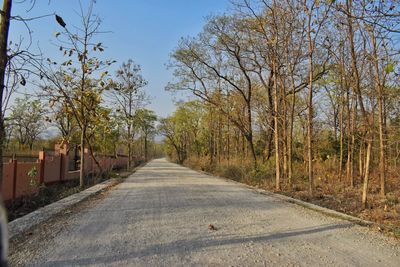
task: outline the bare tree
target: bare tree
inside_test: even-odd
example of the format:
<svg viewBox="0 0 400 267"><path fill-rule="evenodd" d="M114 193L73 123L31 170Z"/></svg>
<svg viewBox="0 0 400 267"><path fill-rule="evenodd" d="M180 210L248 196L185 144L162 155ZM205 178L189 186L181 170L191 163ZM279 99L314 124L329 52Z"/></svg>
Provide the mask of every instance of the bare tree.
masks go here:
<svg viewBox="0 0 400 267"><path fill-rule="evenodd" d="M176 68L175 77L181 78L178 82L169 84L167 88L170 90L176 90L183 89L192 91L196 96L213 105L226 116L238 127L247 141L251 153L254 166L257 166L257 160L253 142L252 93L254 89L254 75L251 70L246 57L246 40L240 31L243 26L238 20L232 20L227 17L217 17L209 21L204 33L201 34L197 40L182 40L178 49L174 52L173 57L174 61L172 65ZM222 102L217 100L214 96L221 94L226 96L229 93L235 93L240 96L245 106L244 113L234 115L226 110L226 106ZM217 90L218 94L214 94Z"/></svg>
<svg viewBox="0 0 400 267"><path fill-rule="evenodd" d="M117 110L122 117L126 127L127 132L126 137L126 141L128 148L128 169L132 168L132 143L133 145L135 131L134 130L134 119L136 111L140 108L147 102L147 98L145 94L141 89L147 85L147 81L141 76L141 67L133 62L133 60L129 60L125 63L123 63L117 72L116 76L118 81L113 91L112 98L116 103L118 107Z"/></svg>
<svg viewBox="0 0 400 267"><path fill-rule="evenodd" d="M101 22L99 17L93 14L94 1L90 1L86 12L80 2L80 10L81 28L77 28L77 33L72 33L62 17L56 15L56 22L65 30L61 33L56 33L56 37L60 44L59 48L67 59L59 65L50 59L47 59L47 64L40 62L35 62L34 66L38 69L38 74L42 80L44 92L51 102L63 101L68 106L68 110L74 117L80 129L80 186L83 187L85 183L85 149L87 145L91 147L90 141L88 137L88 130L96 124L96 120L108 115L105 110L99 109L102 95L106 89L114 87L112 81L108 77L108 73L105 69L116 61L112 60L103 61L91 54L97 52L103 52L103 44L94 40L97 35L102 33L99 29ZM92 158L94 156L92 149Z"/></svg>

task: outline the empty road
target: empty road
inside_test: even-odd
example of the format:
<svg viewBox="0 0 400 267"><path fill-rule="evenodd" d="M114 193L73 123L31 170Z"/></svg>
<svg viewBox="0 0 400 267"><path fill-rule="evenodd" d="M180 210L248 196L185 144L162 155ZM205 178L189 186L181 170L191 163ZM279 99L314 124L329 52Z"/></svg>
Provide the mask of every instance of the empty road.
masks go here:
<svg viewBox="0 0 400 267"><path fill-rule="evenodd" d="M40 238L34 236L41 233L35 233L22 244L12 246L11 265L16 266L400 266L400 246L398 242L372 230L341 220L329 217L283 201L271 196L263 195L238 184L190 170L160 159L152 161L106 194L103 198L74 212L56 226L49 226L40 230L48 232ZM208 229L211 223L217 230Z"/></svg>

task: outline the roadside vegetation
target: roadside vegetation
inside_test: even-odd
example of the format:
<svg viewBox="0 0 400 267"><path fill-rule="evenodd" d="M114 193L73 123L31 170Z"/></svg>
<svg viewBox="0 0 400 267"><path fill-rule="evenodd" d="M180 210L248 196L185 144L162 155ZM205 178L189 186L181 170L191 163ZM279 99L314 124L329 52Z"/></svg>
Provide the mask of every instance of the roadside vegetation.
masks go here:
<svg viewBox="0 0 400 267"><path fill-rule="evenodd" d="M84 188L81 188L78 180L68 181L61 183L57 183L50 185L38 185L39 189L37 193L14 200L16 201L9 202L6 206L7 210L8 220L10 222L31 212L69 196L80 192L96 184L112 178L119 180L126 178L132 173L134 165L128 172L126 169L119 170L115 170L105 173L100 177L89 177L87 184ZM135 161L135 165L138 166L144 162Z"/></svg>
<svg viewBox="0 0 400 267"><path fill-rule="evenodd" d="M191 167L292 196L324 206L391 226L395 229L400 227L399 104L399 49L398 42L400 27L399 1L277 1L239 0L233 2L229 13L208 18L201 33L193 37L182 38L171 56L170 66L174 72L175 79L166 88L173 92L191 92L193 100L179 103L175 113L161 121L160 130L165 137L169 158Z"/></svg>
<svg viewBox="0 0 400 267"><path fill-rule="evenodd" d="M22 5L29 12L35 5L35 1L20 1L4 0L2 8L0 26L0 187L3 183L3 164L13 159L23 162L37 162L39 151L45 151L46 156L53 157L55 145L68 144L68 171L79 171L79 182L46 185L35 183L35 194L7 203L10 213L10 218L14 218L73 193L84 189L112 175L103 169L98 160L101 156L114 157L128 157L128 170L161 153L159 145L154 142L157 116L146 107L150 102L145 90L147 83L141 72L141 66L131 59L121 62L104 57L107 35L113 34L103 29L101 18L95 14L96 1L79 1L74 17L64 17L62 9L56 14L46 14L33 18L14 15L12 11L13 5ZM49 32L47 40L37 40L30 27L30 23L35 20L45 20L59 28L57 32ZM93 177L85 171L85 152L86 148L99 170L98 177ZM15 36L10 30L12 23L21 23L26 26L28 36ZM54 46L54 51L43 51L40 47L40 42L49 40ZM37 178L39 170L33 169L29 172Z"/></svg>

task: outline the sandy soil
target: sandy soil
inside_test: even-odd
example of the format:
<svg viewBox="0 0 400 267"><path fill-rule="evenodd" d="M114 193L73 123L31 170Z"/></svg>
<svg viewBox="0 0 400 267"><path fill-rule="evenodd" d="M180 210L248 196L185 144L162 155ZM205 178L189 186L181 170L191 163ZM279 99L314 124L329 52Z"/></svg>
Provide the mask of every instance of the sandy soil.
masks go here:
<svg viewBox="0 0 400 267"><path fill-rule="evenodd" d="M272 196L261 195L243 186L221 179L196 172L160 159L151 162L100 198L83 203L81 208L66 213L11 243L10 266L400 266L400 242L370 229L332 218L280 200ZM209 230L211 223L217 230Z"/></svg>

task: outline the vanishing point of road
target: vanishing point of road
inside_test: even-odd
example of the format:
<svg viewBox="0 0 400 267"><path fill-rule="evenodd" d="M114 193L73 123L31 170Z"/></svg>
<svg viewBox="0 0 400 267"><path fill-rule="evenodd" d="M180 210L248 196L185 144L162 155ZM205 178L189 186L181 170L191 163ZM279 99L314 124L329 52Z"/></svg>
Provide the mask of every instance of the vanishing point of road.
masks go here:
<svg viewBox="0 0 400 267"><path fill-rule="evenodd" d="M365 227L358 226L346 221L329 217L279 199L272 195L264 195L239 184L204 174L170 163L163 159L152 161L92 203L82 203L82 207L75 210L63 220L41 228L41 233L34 233L31 239L24 241L23 245L12 247L11 265L24 266L400 266L400 242ZM208 229L211 223L216 229Z"/></svg>

